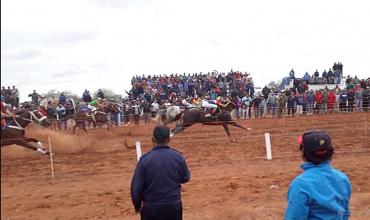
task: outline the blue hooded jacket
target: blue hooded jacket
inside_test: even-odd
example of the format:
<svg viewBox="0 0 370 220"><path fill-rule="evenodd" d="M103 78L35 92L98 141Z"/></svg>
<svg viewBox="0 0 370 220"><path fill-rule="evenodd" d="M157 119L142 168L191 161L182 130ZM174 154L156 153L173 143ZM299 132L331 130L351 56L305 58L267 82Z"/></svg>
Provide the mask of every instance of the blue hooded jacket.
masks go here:
<svg viewBox="0 0 370 220"><path fill-rule="evenodd" d="M287 198L287 207L285 215L285 220L291 220L295 219L304 220L308 219L311 220L346 220L350 217L349 204L351 193L351 185L349 179L345 174L338 170L333 168L330 164L330 162L327 162L317 165L307 162L301 166L304 170L304 172L293 180L289 188Z"/></svg>

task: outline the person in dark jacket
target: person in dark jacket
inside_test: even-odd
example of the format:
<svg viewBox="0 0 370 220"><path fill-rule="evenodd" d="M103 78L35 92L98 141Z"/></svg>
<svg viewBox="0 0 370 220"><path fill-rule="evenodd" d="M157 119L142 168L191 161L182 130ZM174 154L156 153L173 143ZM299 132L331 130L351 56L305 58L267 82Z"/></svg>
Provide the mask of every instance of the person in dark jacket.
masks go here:
<svg viewBox="0 0 370 220"><path fill-rule="evenodd" d="M99 98L104 99L105 97L105 96L102 90L100 89L98 89L97 96L96 94L97 98Z"/></svg>
<svg viewBox="0 0 370 220"><path fill-rule="evenodd" d="M154 128L152 140L154 146L152 150L142 156L137 164L131 185L131 197L136 213L140 212L141 220L182 220L181 184L190 181L190 173L185 160L181 153L171 148L168 144L170 141L170 131L168 127L161 126L157 126Z"/></svg>

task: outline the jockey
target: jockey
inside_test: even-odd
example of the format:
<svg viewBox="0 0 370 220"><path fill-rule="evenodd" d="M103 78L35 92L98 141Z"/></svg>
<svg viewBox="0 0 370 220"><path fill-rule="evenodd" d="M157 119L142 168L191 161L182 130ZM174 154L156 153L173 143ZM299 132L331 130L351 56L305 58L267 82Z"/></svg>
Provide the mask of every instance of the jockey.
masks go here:
<svg viewBox="0 0 370 220"><path fill-rule="evenodd" d="M47 106L48 104L47 100L44 95L40 95L39 105L39 109L38 109L40 113L44 116L48 116L47 110Z"/></svg>
<svg viewBox="0 0 370 220"><path fill-rule="evenodd" d="M95 118L95 114L100 110L103 110L104 108L104 102L102 98L100 97L98 98L96 99L98 100L94 100L88 104L88 109L90 109L92 113L92 117L94 122L96 122Z"/></svg>
<svg viewBox="0 0 370 220"><path fill-rule="evenodd" d="M216 104L212 104L207 101L207 98L209 98L207 95L204 100L203 98L201 101L201 106L202 108L206 108L212 111L210 112L212 113L209 113L204 116L209 117L210 117L215 114L218 106Z"/></svg>
<svg viewBox="0 0 370 220"><path fill-rule="evenodd" d="M94 113L98 110L103 110L104 108L104 103L103 99L99 97L99 98L96 99L98 100L94 100L88 104L88 108Z"/></svg>
<svg viewBox="0 0 370 220"><path fill-rule="evenodd" d="M184 98L181 102L185 107L189 109L192 108L196 108L196 106L192 104L191 105L191 100L188 100Z"/></svg>
<svg viewBox="0 0 370 220"><path fill-rule="evenodd" d="M1 102L1 126L3 130L5 128L7 124L5 118L15 118L20 116L16 115L9 111L8 107L7 109L7 105L2 99Z"/></svg>
<svg viewBox="0 0 370 220"><path fill-rule="evenodd" d="M84 112L85 113L89 111L88 104L87 106L86 102L81 102L79 105L78 111L80 112Z"/></svg>
<svg viewBox="0 0 370 220"><path fill-rule="evenodd" d="M216 102L215 102L217 106L220 106L224 108L230 103L230 99L226 97L224 98L220 96L218 98L217 96Z"/></svg>
<svg viewBox="0 0 370 220"><path fill-rule="evenodd" d="M59 118L64 118L64 117L66 114L66 110L62 103L59 103L57 107L56 106L57 118L59 121Z"/></svg>
<svg viewBox="0 0 370 220"><path fill-rule="evenodd" d="M191 104L196 107L199 108L201 108L201 101L202 101L196 94L195 97L191 100Z"/></svg>

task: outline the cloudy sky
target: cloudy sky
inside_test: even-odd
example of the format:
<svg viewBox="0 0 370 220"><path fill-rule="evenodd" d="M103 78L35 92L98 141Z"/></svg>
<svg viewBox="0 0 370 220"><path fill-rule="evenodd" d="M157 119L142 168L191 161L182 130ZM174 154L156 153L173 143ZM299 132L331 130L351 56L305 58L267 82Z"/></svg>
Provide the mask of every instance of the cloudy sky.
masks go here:
<svg viewBox="0 0 370 220"><path fill-rule="evenodd" d="M100 87L109 88L118 93L130 88L130 80L133 75L142 74L209 72L213 70L226 71L232 69L250 72L257 86L261 86L288 75L293 67L299 77L306 71L312 74L317 68L320 72L331 67L335 61L342 61L345 74L357 75L363 78L370 76L370 5L369 1L325 0L298 1L294 0L227 0L222 1L212 0L34 0L1 0L1 76L2 86L15 85L20 89L21 99L25 100L28 93L35 89L40 93L44 93L51 89L68 90L81 95L85 88L93 91Z"/></svg>

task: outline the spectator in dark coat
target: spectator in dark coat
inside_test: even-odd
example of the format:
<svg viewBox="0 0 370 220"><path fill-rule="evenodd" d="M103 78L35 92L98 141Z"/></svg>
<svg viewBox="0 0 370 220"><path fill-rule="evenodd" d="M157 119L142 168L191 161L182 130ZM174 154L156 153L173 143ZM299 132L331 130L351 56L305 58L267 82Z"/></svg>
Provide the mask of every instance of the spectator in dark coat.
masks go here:
<svg viewBox="0 0 370 220"><path fill-rule="evenodd" d="M171 148L168 144L170 141L170 131L168 127L158 126L154 128L152 140L154 146L152 150L142 156L137 164L135 173L132 179L131 190L131 197L136 213L139 212L142 220L162 220L166 219L171 220L182 220L181 184L190 181L190 174L185 159L181 153Z"/></svg>

